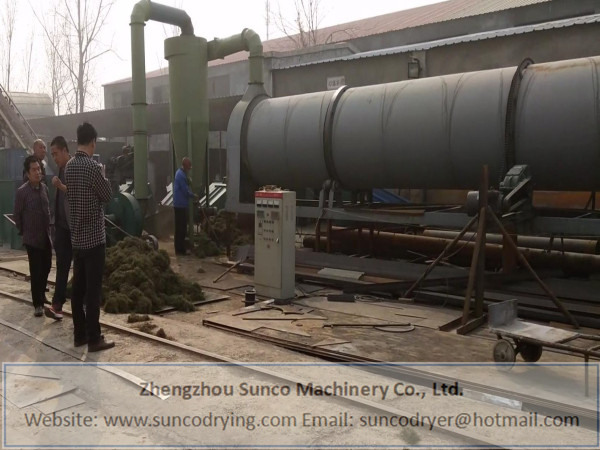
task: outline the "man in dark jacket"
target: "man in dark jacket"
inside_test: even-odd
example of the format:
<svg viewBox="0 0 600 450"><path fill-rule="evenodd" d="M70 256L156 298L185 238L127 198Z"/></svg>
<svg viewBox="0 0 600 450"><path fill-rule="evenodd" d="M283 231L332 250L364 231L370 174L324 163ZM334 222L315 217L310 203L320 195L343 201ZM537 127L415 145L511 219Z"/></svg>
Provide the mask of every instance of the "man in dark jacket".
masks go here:
<svg viewBox="0 0 600 450"><path fill-rule="evenodd" d="M63 319L62 308L66 300L66 292L69 274L72 258L72 253L71 236L68 215L69 210L66 198L67 185L66 187L65 168L67 163L71 158L66 140L63 136L56 136L51 143L51 155L59 170L58 175L52 178L52 183L56 190L54 205L54 247L56 255L56 270L55 289L51 307L45 308L45 315L56 320Z"/></svg>
<svg viewBox="0 0 600 450"><path fill-rule="evenodd" d="M28 180L17 190L14 207L14 220L27 251L29 264L31 292L35 316L40 318L43 314L43 309L47 279L51 267L52 249L50 237L50 214L48 192L47 186L41 182L42 174L39 160L34 154L25 158L24 169Z"/></svg>

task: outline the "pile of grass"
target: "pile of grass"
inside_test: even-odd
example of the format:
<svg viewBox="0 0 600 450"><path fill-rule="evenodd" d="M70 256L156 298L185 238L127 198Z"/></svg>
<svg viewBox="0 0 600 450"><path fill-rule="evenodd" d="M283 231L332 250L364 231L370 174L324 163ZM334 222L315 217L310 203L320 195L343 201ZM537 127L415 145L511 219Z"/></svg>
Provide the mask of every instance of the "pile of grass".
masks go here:
<svg viewBox="0 0 600 450"><path fill-rule="evenodd" d="M203 231L195 236L194 249L194 254L201 258L208 256L215 256L224 253L229 257L234 250L239 246L252 243L252 237L245 233L238 227L235 214L227 212L222 210L216 215L202 221L201 227Z"/></svg>
<svg viewBox="0 0 600 450"><path fill-rule="evenodd" d="M203 258L207 257L220 255L221 251L217 244L204 232L202 231L194 235L194 240L193 251L194 255L199 258Z"/></svg>
<svg viewBox="0 0 600 450"><path fill-rule="evenodd" d="M128 316L127 321L128 323L132 323L145 322L149 321L152 319L146 314L140 315L133 313Z"/></svg>
<svg viewBox="0 0 600 450"><path fill-rule="evenodd" d="M106 313L129 313L148 314L168 306L187 312L195 309L193 302L204 300L204 295L200 286L187 280L173 271L170 266L170 259L167 253L163 250L156 251L141 239L128 237L106 251L106 264L103 279L103 287L104 309Z"/></svg>

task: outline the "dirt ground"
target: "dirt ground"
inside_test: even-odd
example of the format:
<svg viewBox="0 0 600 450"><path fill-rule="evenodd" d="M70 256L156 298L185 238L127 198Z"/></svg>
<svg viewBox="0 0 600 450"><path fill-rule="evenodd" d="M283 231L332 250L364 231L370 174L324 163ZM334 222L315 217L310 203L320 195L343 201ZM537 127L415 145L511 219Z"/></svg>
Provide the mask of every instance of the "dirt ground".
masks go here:
<svg viewBox="0 0 600 450"><path fill-rule="evenodd" d="M160 246L170 254L172 269L190 280L199 283L209 298L219 297L225 299L198 306L195 312L184 313L176 311L151 315L150 326L152 335L161 328L170 340L232 359L242 361L317 362L321 359L261 341L218 329L204 326L201 321L243 308L244 290L252 286L252 276L232 271L223 275L227 268L225 256L201 260L193 256L175 256L171 240L160 241ZM414 332L395 336L397 349L382 347L388 336L384 333L360 329L349 329L370 355L377 354L380 360L395 361L443 361L444 359L427 359L438 352L442 358L452 355L449 361L490 361L495 337L482 327L472 338L420 328ZM105 327L104 332L107 338L116 341L115 349L92 356L103 361L133 361L138 362L207 360L208 358L173 348L167 349L161 346L159 351L149 351L154 345L149 341ZM0 296L1 318L7 322L23 326L35 333L41 333L71 346L72 324L69 316L59 323L47 318L33 318L31 305ZM28 273L26 252L0 249L0 286L0 290L25 298L29 298L29 281L21 274ZM101 311L101 320L138 331L149 323L127 323L128 314L107 314ZM544 351L543 361L580 361L564 355ZM318 328L310 327L311 321L296 323L298 331L320 331L321 322L315 323ZM53 289L51 285L46 297L51 298ZM53 279L55 272L51 272L49 279ZM421 347L419 342L430 343ZM331 317L335 317L335 313L327 312Z"/></svg>
<svg viewBox="0 0 600 450"><path fill-rule="evenodd" d="M150 380L166 380L172 384L209 379L205 371L192 378L188 368L154 366L162 363L214 361L212 359L129 335L110 328L103 329L106 338L117 342L114 349L89 355L84 347L74 348L72 344L72 323L68 315L61 321L34 317L31 304L0 295L0 356L2 361L45 362L50 363L48 375L60 377L60 383L78 386L75 394L86 402L72 410L82 413L101 414L155 412L172 415L188 411L189 403L162 402L160 406L153 403L148 405L135 395L140 389L96 371L89 376L56 364L78 362L127 363L126 372ZM175 312L152 316L151 323L164 330L169 339L208 352L244 362L289 362L322 363L322 360L248 338L202 326L202 319L213 314L238 309L242 306L243 295L229 290L206 288L206 292L229 295L228 299L203 306L190 313ZM31 445L51 444L57 448L66 442L75 446L90 439L103 445L170 445L179 443L183 446L211 442L221 446L216 433L207 436L200 430L191 434L188 429L176 433L169 429L162 432L155 428L148 431L133 429L120 433L94 431L94 435L67 430L58 435L37 429L33 432L19 420L21 412L36 413L38 404L20 409L10 402L6 406L6 426L9 442L27 442ZM392 439L402 447L402 443L417 442L425 439L434 445L461 444L463 439L442 434L394 430L390 436L375 429L370 430L333 428L311 428L302 430L288 429L285 433L265 430L261 436L262 441L277 446L286 438L291 445L334 445L340 442L377 445L386 445ZM266 399L258 399L253 403L222 401L218 399L203 399L203 412L210 410L225 417L252 413L295 414L299 408L288 402L284 404ZM192 257L173 258L173 268L191 279L208 275L211 281L226 268ZM0 290L27 299L29 295L29 284L23 276L0 270ZM243 446L253 440L246 429L227 430L224 442ZM340 407L331 399L309 403L312 414L334 414ZM114 315L101 312L101 320L136 329L141 325L127 323L127 314ZM243 276L233 273L222 278L220 288L247 283ZM0 262L10 261L24 263L24 254L4 255ZM245 380L264 383L259 375L246 375ZM216 376L222 382L228 371L221 368ZM86 387L90 377L94 380L95 392ZM138 404L134 411L125 406ZM129 366L133 363L150 364L141 366ZM51 299L52 289L46 296Z"/></svg>
<svg viewBox="0 0 600 450"><path fill-rule="evenodd" d="M244 362L278 363L268 369L289 376L298 374L308 379L326 376L332 368L325 367L322 359L277 346L271 343L204 326L202 320L238 310L243 306L244 290L252 285L252 276L231 271L214 282L228 268L217 258L202 260L189 256L174 256L171 242L160 243L170 255L172 268L187 278L200 284L209 298L224 295L225 299L202 305L191 313L171 312L151 315L152 333L161 328L169 340L200 350L192 352L108 327L102 328L106 338L116 342L115 348L103 352L88 354L85 347L73 348L72 321L68 315L60 322L44 317L35 319L31 303L0 295L0 361L71 363L76 361L127 364L126 371L134 376L171 383L187 383L208 380L210 374L222 383L224 377L240 377L229 370L208 370L199 366L190 367L167 365L163 363L213 362L224 358ZM261 433L262 442L277 446L285 440L290 445L369 445L395 446L401 448L412 445L422 445L450 447L474 443L471 439L502 443L506 435L491 436L488 432L466 432L457 434L413 428L395 429L324 427ZM355 333L355 340L368 343L365 348L378 355L397 354L422 362L433 346L438 350L448 347L448 355L459 354L462 358L475 357L488 360L494 341L483 331L473 339L422 327L418 332L397 336L397 343L386 348L380 330L371 334L363 329ZM98 372L91 375L102 391L102 396L88 389L88 379L79 372L53 366L61 381L77 387L77 393L86 403L74 409L95 414L118 411L125 413L154 411L160 413L179 414L195 404L176 402L174 398L168 403L141 405L138 387ZM106 431L93 438L104 445L174 444L208 443L203 434L154 429L147 433L143 430L129 429L119 435ZM280 399L263 398L249 403L204 398L201 411L216 411L223 415L262 413L296 414L300 409L299 404ZM466 398L459 403L453 400L427 405L407 402L405 398L398 397L382 403L381 407L410 416L417 412L433 415L443 411L457 413L466 408L492 415L498 411L498 406ZM0 251L0 291L25 299L30 296L29 283L23 273L28 272L25 252ZM27 405L23 410L8 402L6 424L16 442L29 442L33 445L62 442L61 437L38 430L33 434L19 419L20 411L35 411L37 407ZM343 411L336 399L324 398L308 405L315 414L325 415ZM247 430L239 429L224 434L225 443L242 446L253 441ZM100 320L137 330L148 323L127 324L128 314L102 314ZM537 386L529 377L519 388L535 393ZM493 385L504 376L495 369L485 383ZM361 371L348 378L354 382L363 378L366 386L369 375ZM524 428L515 439L516 443L533 439ZM69 430L65 435L74 446L82 436ZM254 373L243 378L258 383L266 383L265 378ZM546 360L580 360L558 354L549 354ZM555 374L555 386L569 386L562 374ZM595 433L584 431L576 439L593 439ZM312 363L302 366L285 366L290 362ZM582 405L591 401L578 392ZM566 439L565 434L560 434L547 439ZM354 406L361 414L371 410ZM306 325L298 330L312 331ZM389 359L406 362L412 359ZM332 317L336 317L332 311L326 311ZM51 287L46 297L51 298ZM449 368L441 368L445 374Z"/></svg>
<svg viewBox="0 0 600 450"><path fill-rule="evenodd" d="M237 309L243 305L243 294L218 290L203 289L207 292L229 296L226 300L198 307L196 311L188 313L176 312L160 315L152 315L150 323L156 326L153 331L162 328L170 340L241 361L317 361L317 359L265 343L202 326L202 319L216 313ZM103 361L133 361L138 362L207 360L182 351L161 349L158 353L150 350L153 346L150 342L108 329L103 329L106 338L115 341L116 345L114 349L93 356ZM64 340L65 345L71 345L72 323L69 316L59 323L45 317L39 318L32 317L32 305L1 297L0 302L1 317L5 321L22 326L57 340ZM29 283L23 277L0 270L0 290L29 299ZM197 273L203 265L201 261L192 256L172 258L172 268L193 281L198 279L204 272ZM101 320L135 329L139 329L142 324L127 324L128 314L107 314L101 311ZM21 261L26 268L26 254L12 251L0 261ZM50 286L46 297L51 298L53 288ZM213 266L219 270L220 266ZM68 311L68 302L65 307Z"/></svg>

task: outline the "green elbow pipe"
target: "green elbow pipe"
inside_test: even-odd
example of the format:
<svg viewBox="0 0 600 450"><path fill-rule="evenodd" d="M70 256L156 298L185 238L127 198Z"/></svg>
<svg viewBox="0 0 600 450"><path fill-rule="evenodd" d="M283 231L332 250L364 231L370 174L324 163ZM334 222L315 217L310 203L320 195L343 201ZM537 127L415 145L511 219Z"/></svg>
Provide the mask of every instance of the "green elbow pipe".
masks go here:
<svg viewBox="0 0 600 450"><path fill-rule="evenodd" d="M240 34L222 39L215 38L212 42L208 42L208 60L221 59L228 55L236 53L240 51L249 51L250 77L249 84L263 84L263 48L261 40L258 34L250 29L246 28Z"/></svg>
<svg viewBox="0 0 600 450"><path fill-rule="evenodd" d="M247 28L242 31L242 36L247 45L247 49L250 53L250 57L254 57L263 56L263 48L261 40L258 34L254 31Z"/></svg>
<svg viewBox="0 0 600 450"><path fill-rule="evenodd" d="M149 20L150 12L152 6L150 0L141 0L134 5L131 15L131 21L130 25L134 24L145 24L145 22Z"/></svg>

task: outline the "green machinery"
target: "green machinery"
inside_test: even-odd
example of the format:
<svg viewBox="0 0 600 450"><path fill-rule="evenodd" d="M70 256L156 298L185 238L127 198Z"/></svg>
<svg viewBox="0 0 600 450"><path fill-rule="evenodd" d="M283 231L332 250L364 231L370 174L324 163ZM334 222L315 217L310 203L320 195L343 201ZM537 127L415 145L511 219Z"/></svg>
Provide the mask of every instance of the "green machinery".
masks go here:
<svg viewBox="0 0 600 450"><path fill-rule="evenodd" d="M133 185L132 181L134 177L133 166L134 153L130 147L125 147L125 152L121 155L110 158L106 164L106 175L111 184L111 188L113 193L113 197L106 208L105 217L107 228L107 238L110 244L126 236L141 236L143 231L144 219L144 215L140 204L133 194Z"/></svg>
<svg viewBox="0 0 600 450"><path fill-rule="evenodd" d="M148 145L144 29L146 21L152 20L181 27L181 35L165 40L164 51L169 67L170 103L170 118L175 160L178 166L184 156L192 160L191 178L193 191L200 194L204 192L206 180L205 167L209 129L209 113L207 93L207 82L208 62L242 51L249 51L250 78L249 84L255 98L257 92L263 92L263 53L262 44L258 34L247 28L239 34L223 39L216 38L211 41L195 36L191 18L182 10L145 0L141 0L134 7L131 14L131 31L134 149L134 179L133 198L119 195L111 209L122 224L125 219L135 221L145 215L147 203L151 196L148 186ZM133 205L133 199L141 204L139 209ZM190 223L195 214L190 214Z"/></svg>
<svg viewBox="0 0 600 450"><path fill-rule="evenodd" d="M261 40L257 33L247 28L239 34L223 39L207 40L195 35L190 17L182 10L145 0L140 0L134 7L131 14L132 87L133 93L133 131L135 151L114 168L117 172L133 158L133 182L124 186L118 182L112 184L114 195L106 210L107 227L110 240L114 241L126 235L141 236L145 220L153 203L148 181L148 144L144 31L145 23L150 20L180 26L181 35L165 40L164 49L169 68L171 130L176 166L186 156L192 160L192 190L202 197L205 192L206 176L205 171L209 129L209 113L207 93L208 62L242 51L249 51L250 80L247 95L254 99L257 94L264 93L263 82L263 52ZM192 223L194 213L189 215Z"/></svg>

